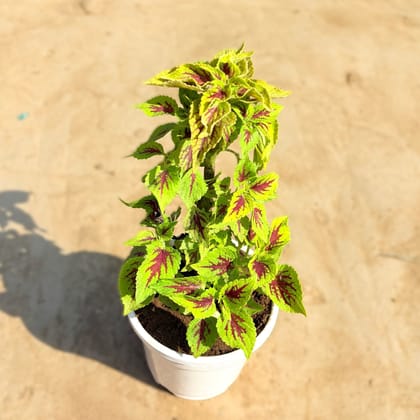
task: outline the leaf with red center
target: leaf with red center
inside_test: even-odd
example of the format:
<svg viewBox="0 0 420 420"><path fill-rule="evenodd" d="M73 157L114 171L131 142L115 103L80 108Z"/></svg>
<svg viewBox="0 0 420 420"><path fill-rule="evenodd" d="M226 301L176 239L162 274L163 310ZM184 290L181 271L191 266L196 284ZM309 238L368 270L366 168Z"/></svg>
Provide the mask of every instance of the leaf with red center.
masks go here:
<svg viewBox="0 0 420 420"><path fill-rule="evenodd" d="M211 143L212 139L210 136L209 132L203 124L201 120L201 115L199 111L199 101L194 101L191 106L189 116L189 122L191 133L192 159L194 163L200 164L205 158L206 153L215 146Z"/></svg>
<svg viewBox="0 0 420 420"><path fill-rule="evenodd" d="M266 201L271 199L275 197L278 184L278 175L274 173L270 173L263 176L257 178L250 186L249 190L251 195L255 200Z"/></svg>
<svg viewBox="0 0 420 420"><path fill-rule="evenodd" d="M163 167L163 168L159 166L152 169L146 176L146 182L150 190L158 201L161 208L164 209L173 199L177 193L179 182L179 168L175 166Z"/></svg>
<svg viewBox="0 0 420 420"><path fill-rule="evenodd" d="M259 286L264 283L274 278L276 272L276 268L275 261L271 258L264 256L259 255L255 255L250 261L248 266L252 276L257 280Z"/></svg>
<svg viewBox="0 0 420 420"><path fill-rule="evenodd" d="M266 211L264 206L260 204L255 204L255 205L251 212L251 228L259 238L265 241L268 235L269 228L266 216Z"/></svg>
<svg viewBox="0 0 420 420"><path fill-rule="evenodd" d="M175 100L170 97L166 96L157 96L137 106L139 109L143 110L144 113L149 116L157 116L166 114L175 115L178 109L178 106Z"/></svg>
<svg viewBox="0 0 420 420"><path fill-rule="evenodd" d="M214 214L214 223L222 223L225 217L231 200L232 194L228 193L219 192L213 214Z"/></svg>
<svg viewBox="0 0 420 420"><path fill-rule="evenodd" d="M205 239L207 235L206 230L207 225L209 220L208 214L201 210L196 206L192 206L189 211L187 215L187 230L190 235L195 239L199 241Z"/></svg>
<svg viewBox="0 0 420 420"><path fill-rule="evenodd" d="M264 291L273 301L281 309L288 312L301 313L307 315L302 301L302 293L300 283L296 271L291 267L287 265L282 265L278 267L278 271L274 279L266 284L263 289Z"/></svg>
<svg viewBox="0 0 420 420"><path fill-rule="evenodd" d="M250 181L250 180L256 176L256 169L254 164L250 161L248 157L245 157L239 161L236 167L234 177L235 185L239 186L242 183Z"/></svg>
<svg viewBox="0 0 420 420"><path fill-rule="evenodd" d="M209 103L207 108L202 109L200 105L200 110L201 120L203 124L208 130L210 132L216 123L220 121L227 115L231 112L231 108L229 103L227 102L216 99Z"/></svg>
<svg viewBox="0 0 420 420"><path fill-rule="evenodd" d="M194 317L200 319L207 318L214 315L216 311L215 293L215 289L207 289L206 291L197 296L188 295L182 298L181 300L176 302L184 307L191 312Z"/></svg>
<svg viewBox="0 0 420 420"><path fill-rule="evenodd" d="M221 289L219 294L219 298L226 306L232 310L245 306L248 301L249 300L254 289L255 282L249 278L245 278L232 281L228 283Z"/></svg>
<svg viewBox="0 0 420 420"><path fill-rule="evenodd" d="M173 297L179 295L184 296L189 295L205 287L205 283L201 277L197 276L190 276L186 277L168 278L160 279L152 288L158 293L169 298L173 299Z"/></svg>
<svg viewBox="0 0 420 420"><path fill-rule="evenodd" d="M131 156L135 157L137 159L147 159L154 156L158 155L162 155L164 154L164 150L161 144L160 144L156 142L146 142L138 147L135 152L133 152Z"/></svg>
<svg viewBox="0 0 420 420"><path fill-rule="evenodd" d="M290 240L290 231L287 225L288 220L287 216L283 216L277 218L273 220L269 234L268 241L265 250L271 254L277 256L279 256L283 248Z"/></svg>
<svg viewBox="0 0 420 420"><path fill-rule="evenodd" d="M261 141L261 137L258 131L254 129L251 125L244 124L241 129L239 136L239 141L241 149L242 154L246 156L249 152L255 148L257 144Z"/></svg>
<svg viewBox="0 0 420 420"><path fill-rule="evenodd" d="M187 341L192 353L194 357L198 357L202 355L212 348L217 338L216 319L212 317L204 319L193 319L188 325L186 335Z"/></svg>
<svg viewBox="0 0 420 420"><path fill-rule="evenodd" d="M151 79L146 83L159 86L184 88L193 90L202 91L212 80L220 78L223 74L220 70L213 67L206 63L198 62L198 63L182 65L169 70L163 71Z"/></svg>
<svg viewBox="0 0 420 420"><path fill-rule="evenodd" d="M139 246L146 245L155 240L156 240L156 236L154 232L150 231L143 230L143 231L138 232L138 234L133 238L127 241L125 244L131 246Z"/></svg>
<svg viewBox="0 0 420 420"><path fill-rule="evenodd" d="M259 170L264 169L266 166L269 160L271 152L277 140L278 124L276 120L273 120L264 125L257 125L256 130L260 139L255 145L254 152L253 160Z"/></svg>
<svg viewBox="0 0 420 420"><path fill-rule="evenodd" d="M240 219L248 214L252 208L252 200L245 190L237 190L233 195L225 218L225 222L236 221Z"/></svg>
<svg viewBox="0 0 420 420"><path fill-rule="evenodd" d="M137 273L136 280L136 302L140 302L149 296L155 293L152 287L160 278L170 278L174 277L180 267L181 257L179 252L173 248L166 248L161 244L155 244L147 247L147 254Z"/></svg>
<svg viewBox="0 0 420 420"><path fill-rule="evenodd" d="M187 65L191 69L187 74L194 80L195 84L201 87L207 84L211 81L216 78L217 70L211 66L205 63L196 63Z"/></svg>
<svg viewBox="0 0 420 420"><path fill-rule="evenodd" d="M206 278L212 278L225 275L233 268L233 263L236 258L236 252L235 248L229 246L224 248L219 248L209 251L201 261L197 263L192 265L192 268L198 272L202 276Z"/></svg>
<svg viewBox="0 0 420 420"><path fill-rule="evenodd" d="M188 208L190 208L206 193L208 188L203 176L199 170L194 170L192 169L187 172L184 175L181 179L179 187L179 194L182 199Z"/></svg>
<svg viewBox="0 0 420 420"><path fill-rule="evenodd" d="M234 348L239 348L243 350L247 358L249 358L252 352L256 338L256 329L251 317L245 309L238 309L234 311L228 310L223 306L221 315L217 320L216 326L220 337L226 344Z"/></svg>
<svg viewBox="0 0 420 420"><path fill-rule="evenodd" d="M144 256L129 258L122 265L119 273L118 284L120 296L123 306L123 312L125 316L132 311L138 309L141 305L138 304L135 299L136 289L136 277L138 269L144 259Z"/></svg>
<svg viewBox="0 0 420 420"><path fill-rule="evenodd" d="M194 163L193 149L190 141L186 141L183 145L180 152L179 159L180 166L183 174L193 167Z"/></svg>

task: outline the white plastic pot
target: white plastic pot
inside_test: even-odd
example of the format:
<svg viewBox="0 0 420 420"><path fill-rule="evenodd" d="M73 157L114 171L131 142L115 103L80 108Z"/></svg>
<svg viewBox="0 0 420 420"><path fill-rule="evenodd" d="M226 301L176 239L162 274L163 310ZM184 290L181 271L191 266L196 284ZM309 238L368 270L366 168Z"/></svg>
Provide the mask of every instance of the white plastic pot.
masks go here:
<svg viewBox="0 0 420 420"><path fill-rule="evenodd" d="M202 400L214 397L226 391L239 375L246 361L245 355L241 349L223 355L194 357L183 353L179 353L163 345L150 335L142 326L135 313L131 312L128 316L131 325L144 346L147 363L156 382L162 385L175 395L182 398L193 400ZM276 305L272 305L273 309L268 322L265 327L257 337L253 352L260 348L273 331L279 311Z"/></svg>

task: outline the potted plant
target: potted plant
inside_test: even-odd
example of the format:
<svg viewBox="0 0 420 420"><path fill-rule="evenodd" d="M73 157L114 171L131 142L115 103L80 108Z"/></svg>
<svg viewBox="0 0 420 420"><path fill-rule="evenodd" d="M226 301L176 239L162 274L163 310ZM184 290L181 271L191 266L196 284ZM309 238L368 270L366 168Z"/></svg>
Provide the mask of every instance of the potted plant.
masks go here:
<svg viewBox="0 0 420 420"><path fill-rule="evenodd" d="M276 197L278 175L272 172L264 172L277 137L277 117L283 107L272 100L285 97L290 93L253 78L252 53L240 49L223 51L210 61L182 65L160 73L146 83L153 85L178 88L179 102L168 96L157 96L137 106L149 116L170 115L176 120L159 126L131 155L138 160L160 157L159 163L148 171L142 179L150 194L126 205L145 210L142 228L127 244L133 249L120 270L119 289L124 311L145 346L147 362L156 380L178 396L193 399L209 398L224 392L236 378L247 358L266 339L273 329L278 309L305 314L298 277L293 267L277 263L284 247L289 241L290 235L286 216L277 217L270 224L266 216L265 203ZM142 316L156 316L162 311L183 322L185 329L187 349L165 347L156 331L163 321L146 331ZM230 173L218 169L218 158L224 152L233 153L237 164ZM170 133L171 147L164 148L160 140ZM213 355L212 350L217 343L222 346L224 354ZM262 313L268 314L262 325L257 325Z"/></svg>

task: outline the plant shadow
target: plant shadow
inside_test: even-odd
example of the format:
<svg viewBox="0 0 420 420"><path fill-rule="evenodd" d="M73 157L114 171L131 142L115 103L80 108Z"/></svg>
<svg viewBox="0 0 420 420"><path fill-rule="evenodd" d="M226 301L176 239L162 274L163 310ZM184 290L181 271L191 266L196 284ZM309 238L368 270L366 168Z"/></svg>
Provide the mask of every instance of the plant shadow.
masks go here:
<svg viewBox="0 0 420 420"><path fill-rule="evenodd" d="M46 239L29 214L20 209L17 205L27 201L30 193L22 191L2 191L0 195L0 273L6 290L0 294L0 310L12 316L19 316L29 331L40 340L57 349L93 359L149 384L161 389L154 381L147 366L142 345L131 329L127 319L123 317L117 289L118 272L122 262L120 258L102 253L83 251L64 255L60 248L50 240Z"/></svg>

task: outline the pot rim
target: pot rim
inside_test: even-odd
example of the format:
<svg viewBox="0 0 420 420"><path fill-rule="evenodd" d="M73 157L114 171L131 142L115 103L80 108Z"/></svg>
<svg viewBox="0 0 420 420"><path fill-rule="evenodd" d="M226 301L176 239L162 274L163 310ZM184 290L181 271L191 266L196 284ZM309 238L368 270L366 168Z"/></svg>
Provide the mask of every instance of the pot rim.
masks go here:
<svg viewBox="0 0 420 420"><path fill-rule="evenodd" d="M234 359L241 358L246 359L243 350L237 349L229 353L220 355L204 356L195 357L184 353L178 352L165 346L157 340L144 329L137 317L134 311L133 311L128 314L128 318L136 334L143 342L145 344L162 354L167 358L179 363L187 363L191 365L199 366L207 364L211 362L224 363L228 363ZM272 333L279 313L279 309L272 301L272 308L269 320L262 331L257 336L252 353L260 348Z"/></svg>

